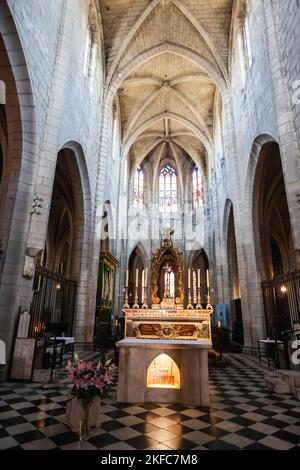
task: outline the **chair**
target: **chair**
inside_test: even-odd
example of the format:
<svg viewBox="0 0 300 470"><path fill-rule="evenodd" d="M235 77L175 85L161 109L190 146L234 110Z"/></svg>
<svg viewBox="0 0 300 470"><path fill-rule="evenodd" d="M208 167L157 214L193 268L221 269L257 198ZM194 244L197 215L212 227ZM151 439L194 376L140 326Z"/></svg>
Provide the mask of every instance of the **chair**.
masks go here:
<svg viewBox="0 0 300 470"><path fill-rule="evenodd" d="M268 365L270 365L270 361L273 361L274 363L275 368L278 369L279 367L279 363L278 344L276 340L275 341L274 343L267 343L266 346L266 351L268 363Z"/></svg>
<svg viewBox="0 0 300 470"><path fill-rule="evenodd" d="M55 369L57 365L57 358L59 361L59 367L62 367L63 357L64 352L65 348L65 341L61 339L56 339L66 331L67 324L60 322L56 323L47 323L45 330L45 340L43 360L43 367L46 368L50 367L53 369Z"/></svg>
<svg viewBox="0 0 300 470"><path fill-rule="evenodd" d="M50 368L55 369L57 365L57 361L58 359L58 364L61 369L62 366L64 350L64 345L65 345L63 340L50 339L46 338L44 345L43 364L43 368Z"/></svg>

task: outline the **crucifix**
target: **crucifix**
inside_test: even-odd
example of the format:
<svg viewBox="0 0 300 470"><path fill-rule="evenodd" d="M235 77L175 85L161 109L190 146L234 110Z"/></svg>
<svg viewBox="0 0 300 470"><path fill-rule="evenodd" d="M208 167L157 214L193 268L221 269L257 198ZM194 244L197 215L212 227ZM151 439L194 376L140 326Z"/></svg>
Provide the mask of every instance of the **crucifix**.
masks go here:
<svg viewBox="0 0 300 470"><path fill-rule="evenodd" d="M164 296L166 298L170 298L171 294L171 275L173 272L173 270L171 266L167 263L167 264L164 268L165 271L164 282L165 280L164 285L165 289Z"/></svg>

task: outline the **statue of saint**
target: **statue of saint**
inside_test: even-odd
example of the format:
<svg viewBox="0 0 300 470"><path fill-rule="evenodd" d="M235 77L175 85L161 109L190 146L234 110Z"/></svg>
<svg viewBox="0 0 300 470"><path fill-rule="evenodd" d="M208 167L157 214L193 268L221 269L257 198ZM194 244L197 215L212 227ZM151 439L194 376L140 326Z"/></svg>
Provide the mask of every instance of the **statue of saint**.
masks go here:
<svg viewBox="0 0 300 470"><path fill-rule="evenodd" d="M161 246L164 247L171 247L173 246L171 237L174 233L174 229L169 228L171 227L167 227L162 230L161 242Z"/></svg>

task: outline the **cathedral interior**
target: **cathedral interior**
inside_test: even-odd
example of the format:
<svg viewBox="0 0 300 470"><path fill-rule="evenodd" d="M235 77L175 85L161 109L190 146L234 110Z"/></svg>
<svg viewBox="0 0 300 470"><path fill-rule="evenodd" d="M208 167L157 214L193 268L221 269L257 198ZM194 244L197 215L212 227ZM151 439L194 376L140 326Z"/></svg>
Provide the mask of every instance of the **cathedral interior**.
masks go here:
<svg viewBox="0 0 300 470"><path fill-rule="evenodd" d="M300 2L291 0L0 0L0 450L192 450L300 450L300 28ZM95 383L101 399L98 423L84 440L72 420L67 398L70 391L65 379L67 361L85 364L102 361L107 353L113 358L111 382ZM108 397L102 397L102 387L108 389Z"/></svg>

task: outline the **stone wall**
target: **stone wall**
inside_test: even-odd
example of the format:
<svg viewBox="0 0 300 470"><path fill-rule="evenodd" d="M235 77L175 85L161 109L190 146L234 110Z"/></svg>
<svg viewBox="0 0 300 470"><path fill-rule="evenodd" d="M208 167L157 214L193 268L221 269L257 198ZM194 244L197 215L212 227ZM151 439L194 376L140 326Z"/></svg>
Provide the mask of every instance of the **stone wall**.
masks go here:
<svg viewBox="0 0 300 470"><path fill-rule="evenodd" d="M23 277L24 262L33 262L45 243L57 155L60 149L68 148L73 151L81 180L79 186L84 196L83 212L77 216L84 222L83 240L78 240L77 279L79 284L77 297L75 331L77 340L87 342L92 341L103 203L110 202L108 213L110 249L120 262L116 278L115 314L120 314L126 267L136 241L128 240L128 227L132 222L131 216L127 217L132 193L132 168L123 134L121 109L116 90L141 60L151 59L151 54L174 54L177 58L184 54L185 44L191 49L184 58L207 67L218 57L217 64L208 70L219 89L215 114L207 112L209 128L214 119L213 145L209 146L207 167L204 172L205 204L204 214L198 214L196 234L200 243L186 245L185 219L178 220L177 233L183 235L176 245L184 251L187 265L194 249L202 247L208 253L213 274L213 301L231 305L227 246L229 207L233 206L246 351L255 346L258 339L264 336L264 316L257 255L255 248L257 229L254 225L253 210L253 191L256 167L262 145L270 141L278 142L280 146L295 247L300 251L299 192L300 99L299 6L298 1L252 0L246 3L252 59L244 63L245 79L243 83L235 34L241 19L234 15L230 32L230 1L225 1L219 17L214 17L209 9L192 0L181 2L128 2L128 7L112 6L102 26L98 0L23 0L0 0L0 30L6 47L11 68L9 79L10 101L10 170L7 174L7 190L0 193L1 214L0 227L0 332L9 349L16 316L20 306L29 308L32 296L32 277ZM88 23L92 25L92 43L88 73L83 72ZM182 205L189 200L191 191L187 167L182 169ZM145 233L142 237L148 264L159 239L153 243ZM216 49L206 47L201 21L215 38ZM31 213L35 195L42 200L40 214ZM191 27L187 19L185 7L200 21ZM148 193L151 201L155 195L150 175ZM176 28L181 25L177 46L174 42L178 31L172 31L172 25ZM141 33L135 34L143 20L147 20ZM171 11L174 22L167 21L166 11ZM223 80L224 67L229 73L229 80ZM169 84L165 84L165 93L173 93ZM201 62L196 54L201 52L206 59ZM121 10L114 21L107 21L118 12L116 8ZM156 228L158 233L162 226L162 221ZM14 92L17 105L14 112ZM106 78L111 87L104 86ZM107 39L104 49L103 36Z"/></svg>

